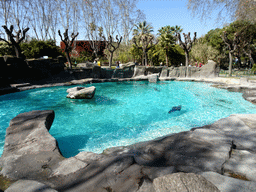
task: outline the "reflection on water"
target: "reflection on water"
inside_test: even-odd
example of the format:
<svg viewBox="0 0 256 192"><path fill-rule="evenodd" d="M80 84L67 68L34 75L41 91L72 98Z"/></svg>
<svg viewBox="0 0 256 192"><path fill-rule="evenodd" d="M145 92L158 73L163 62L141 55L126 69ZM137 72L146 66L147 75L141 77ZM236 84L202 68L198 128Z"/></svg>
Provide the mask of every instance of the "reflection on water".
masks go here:
<svg viewBox="0 0 256 192"><path fill-rule="evenodd" d="M74 99L70 100L70 103L77 104L82 104L99 105L111 105L118 104L118 100L116 99L112 99L108 97L104 96L95 95L92 99Z"/></svg>

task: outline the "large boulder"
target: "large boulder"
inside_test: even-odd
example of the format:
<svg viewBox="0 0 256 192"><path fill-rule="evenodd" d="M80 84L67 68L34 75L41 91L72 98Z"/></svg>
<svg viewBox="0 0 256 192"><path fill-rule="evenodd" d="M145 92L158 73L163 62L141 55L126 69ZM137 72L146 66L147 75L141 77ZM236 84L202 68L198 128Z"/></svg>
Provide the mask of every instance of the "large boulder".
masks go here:
<svg viewBox="0 0 256 192"><path fill-rule="evenodd" d="M175 191L184 192L188 192L192 191L197 192L220 192L220 190L214 185L203 177L204 176L193 174L195 173L185 173L179 172L181 173L176 173L168 175L154 179L153 184L154 188L156 192L170 192Z"/></svg>
<svg viewBox="0 0 256 192"><path fill-rule="evenodd" d="M227 192L255 192L256 186L256 182L243 180L235 178L224 176L220 174L213 172L204 172L200 174L202 176L215 185L220 191Z"/></svg>
<svg viewBox="0 0 256 192"><path fill-rule="evenodd" d="M209 78L213 78L218 77L219 71L217 65L217 63L211 60L208 60L208 63L203 66L200 69L199 67L199 71L196 72L191 74L191 77Z"/></svg>
<svg viewBox="0 0 256 192"><path fill-rule="evenodd" d="M47 185L39 182L38 181L28 180L20 180L12 184L7 190L6 188L5 192L20 192L24 191L29 192L35 192L39 191L48 192L58 192Z"/></svg>
<svg viewBox="0 0 256 192"><path fill-rule="evenodd" d="M156 83L158 80L158 74L150 74L152 75L147 75L148 79L149 82L152 83Z"/></svg>
<svg viewBox="0 0 256 192"><path fill-rule="evenodd" d="M169 69L169 77L179 77L180 73L179 67L174 67L176 68L172 67Z"/></svg>
<svg viewBox="0 0 256 192"><path fill-rule="evenodd" d="M163 67L161 73L160 77L162 78L163 77L168 77L169 74L167 73L169 72L167 67Z"/></svg>
<svg viewBox="0 0 256 192"><path fill-rule="evenodd" d="M134 72L133 77L139 76L143 76L146 75L146 67L144 66L135 66L134 68Z"/></svg>
<svg viewBox="0 0 256 192"><path fill-rule="evenodd" d="M0 174L3 176L13 180L24 179L30 179L34 180L43 178L50 174L51 166L54 166L59 160L63 159L58 147L57 142L48 132L53 122L54 118L54 111L33 111L29 112L20 114L11 120L10 125L6 130L6 134L3 154L2 154L0 162L0 167L2 167Z"/></svg>
<svg viewBox="0 0 256 192"><path fill-rule="evenodd" d="M68 93L67 98L76 99L92 99L94 96L96 89L96 87L92 86L87 88L85 87L77 87L71 88L67 90Z"/></svg>

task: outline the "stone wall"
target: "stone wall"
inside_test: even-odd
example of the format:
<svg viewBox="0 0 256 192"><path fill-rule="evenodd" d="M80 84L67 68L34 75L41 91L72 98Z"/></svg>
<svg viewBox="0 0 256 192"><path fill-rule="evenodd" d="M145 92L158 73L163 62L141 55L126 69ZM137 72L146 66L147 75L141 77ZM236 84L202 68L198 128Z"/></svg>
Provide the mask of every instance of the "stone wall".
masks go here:
<svg viewBox="0 0 256 192"><path fill-rule="evenodd" d="M64 70L65 65L64 64L65 60L63 57L59 57L56 59L29 59L24 61L23 59L12 56L3 56L5 57L0 57L0 68L1 66L0 75L0 80L3 81L11 83L15 82L15 80L20 79L28 79L26 78L32 79L30 78L40 79L48 76L54 74L58 73Z"/></svg>

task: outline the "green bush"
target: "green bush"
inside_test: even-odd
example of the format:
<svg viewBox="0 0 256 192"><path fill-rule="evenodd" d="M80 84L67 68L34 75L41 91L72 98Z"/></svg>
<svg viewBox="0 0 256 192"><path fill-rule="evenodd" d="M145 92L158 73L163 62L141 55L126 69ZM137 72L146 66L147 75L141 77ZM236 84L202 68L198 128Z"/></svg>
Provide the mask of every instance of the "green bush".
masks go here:
<svg viewBox="0 0 256 192"><path fill-rule="evenodd" d="M253 64L253 66L251 70L254 72L256 72L256 64Z"/></svg>
<svg viewBox="0 0 256 192"><path fill-rule="evenodd" d="M79 63L86 63L84 62L89 61L93 62L95 58L93 57L91 53L84 51L82 51L79 56L71 55L71 59L72 63L76 63L75 62L78 64Z"/></svg>
<svg viewBox="0 0 256 192"><path fill-rule="evenodd" d="M58 46L56 46L55 41L52 40L42 41L34 39L31 40L31 41L23 43L20 45L22 52L25 56L27 59L32 58L39 58L45 56L55 58L60 55L66 56L62 52Z"/></svg>
<svg viewBox="0 0 256 192"><path fill-rule="evenodd" d="M0 41L0 56L9 55L15 55L14 49L11 47L5 42L4 41Z"/></svg>

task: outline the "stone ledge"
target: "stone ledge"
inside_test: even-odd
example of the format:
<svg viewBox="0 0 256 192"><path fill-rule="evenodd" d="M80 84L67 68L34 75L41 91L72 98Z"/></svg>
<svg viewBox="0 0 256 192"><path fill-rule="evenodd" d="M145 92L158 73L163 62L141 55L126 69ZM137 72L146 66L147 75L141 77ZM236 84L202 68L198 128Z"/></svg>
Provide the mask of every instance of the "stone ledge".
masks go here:
<svg viewBox="0 0 256 192"><path fill-rule="evenodd" d="M172 134L153 140L142 142L127 146L106 149L102 154L97 154L90 152L82 152L74 157L68 158L62 157L54 138L48 133L53 119L53 111L33 111L27 113L21 114L14 118L7 129L6 142L3 154L0 161L1 175L14 180L26 179L27 180L35 180L45 184L58 191L89 191L106 191L113 190L117 192L128 191L134 192L141 191L156 191L161 188L152 187L155 179L167 175L171 175L175 179L180 179L173 173L181 173L179 172L199 174L206 172L214 172L214 174L222 174L223 179L232 180L232 177L249 180L248 182L255 182L256 174L254 170L256 159L256 114L232 115L226 118L221 119L210 125L194 128L188 131ZM239 186L248 188L248 183L239 181ZM216 183L216 186L222 191L222 185ZM186 178L192 179L191 175ZM207 176L207 180L212 181ZM194 179L199 176L193 176ZM252 183L249 185L256 185Z"/></svg>

